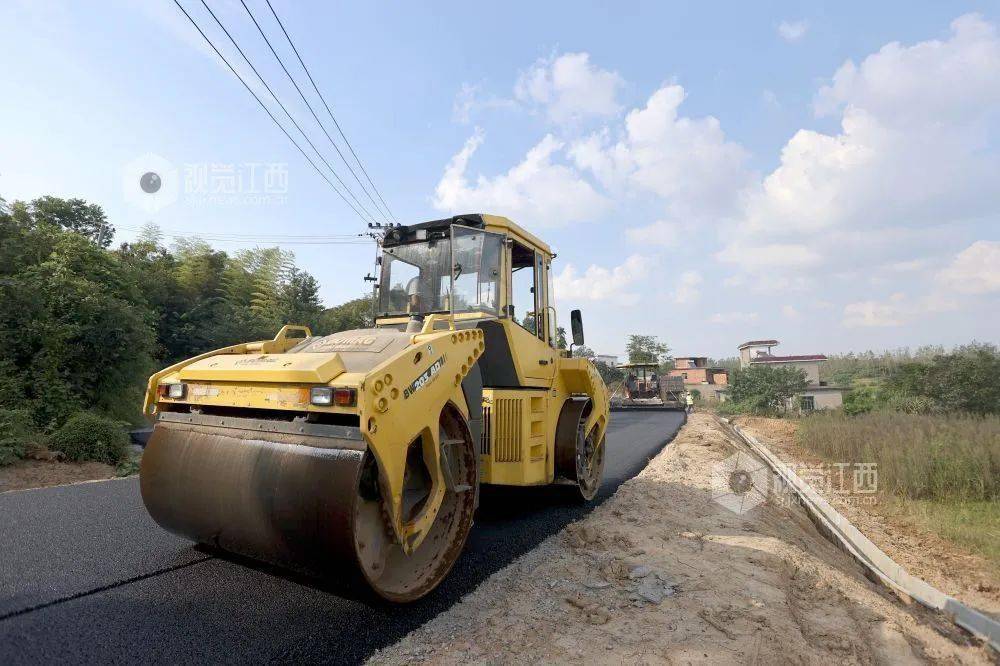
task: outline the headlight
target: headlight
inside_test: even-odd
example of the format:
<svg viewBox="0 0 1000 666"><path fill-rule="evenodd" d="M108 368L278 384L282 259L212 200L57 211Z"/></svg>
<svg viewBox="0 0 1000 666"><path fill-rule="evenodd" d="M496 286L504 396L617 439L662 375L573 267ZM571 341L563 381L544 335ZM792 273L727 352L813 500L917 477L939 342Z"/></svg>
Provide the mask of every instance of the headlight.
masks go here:
<svg viewBox="0 0 1000 666"><path fill-rule="evenodd" d="M180 399L184 398L186 391L186 385L182 383L176 383L172 384L161 384L159 387L159 395L162 397L166 397L172 399Z"/></svg>
<svg viewBox="0 0 1000 666"><path fill-rule="evenodd" d="M310 401L313 405L322 406L329 406L334 405L344 407L350 407L355 405L357 397L356 388L313 387L310 392Z"/></svg>
<svg viewBox="0 0 1000 666"><path fill-rule="evenodd" d="M310 402L315 405L326 406L333 404L333 395L334 389L330 387L313 387L310 392Z"/></svg>

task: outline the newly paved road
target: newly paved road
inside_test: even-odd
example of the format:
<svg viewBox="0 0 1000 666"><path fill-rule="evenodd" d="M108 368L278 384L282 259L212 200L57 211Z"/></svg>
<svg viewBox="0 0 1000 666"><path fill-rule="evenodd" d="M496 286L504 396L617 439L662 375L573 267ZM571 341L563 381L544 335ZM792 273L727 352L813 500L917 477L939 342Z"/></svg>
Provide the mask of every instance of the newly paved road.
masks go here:
<svg viewBox="0 0 1000 666"><path fill-rule="evenodd" d="M390 644L453 604L484 579L590 509L554 500L551 492L527 491L485 494L465 551L444 583L428 597L410 606L396 607L346 595L343 591L247 562L219 558L161 530L147 515L142 505L136 478L0 495L0 664L100 661L127 662L359 662L379 647ZM677 431L684 417L676 412L614 412L608 436L605 481L597 500L604 501L622 482L635 475Z"/></svg>

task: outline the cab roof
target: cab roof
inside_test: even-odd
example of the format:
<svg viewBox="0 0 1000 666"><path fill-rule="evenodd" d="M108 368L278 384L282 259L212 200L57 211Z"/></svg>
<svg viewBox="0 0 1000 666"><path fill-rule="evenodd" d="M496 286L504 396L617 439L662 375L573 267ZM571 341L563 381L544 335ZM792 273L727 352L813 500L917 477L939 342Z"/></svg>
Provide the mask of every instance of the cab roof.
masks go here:
<svg viewBox="0 0 1000 666"><path fill-rule="evenodd" d="M398 227L399 236L394 240L387 236L385 245L389 246L407 242L416 230L443 230L454 224L483 229L491 232L507 234L515 239L540 251L550 257L554 256L549 246L537 237L515 223L507 217L485 214L464 214L451 217Z"/></svg>

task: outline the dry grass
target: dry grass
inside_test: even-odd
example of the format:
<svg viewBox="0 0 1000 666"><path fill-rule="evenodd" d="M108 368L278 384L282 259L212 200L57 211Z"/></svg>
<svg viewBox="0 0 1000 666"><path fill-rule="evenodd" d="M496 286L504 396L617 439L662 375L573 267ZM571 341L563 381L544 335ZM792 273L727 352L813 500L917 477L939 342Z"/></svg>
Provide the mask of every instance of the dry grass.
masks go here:
<svg viewBox="0 0 1000 666"><path fill-rule="evenodd" d="M896 500L890 503L917 525L987 559L995 572L1000 570L1000 418L950 415L926 415L878 412L851 417L841 414L815 414L800 421L796 437L801 445L825 460L841 462L874 462L878 464L878 487L880 493Z"/></svg>
<svg viewBox="0 0 1000 666"><path fill-rule="evenodd" d="M1000 509L997 502L949 502L915 501L906 503L905 511L907 516L921 527L986 558L992 564L994 576L1000 576Z"/></svg>
<svg viewBox="0 0 1000 666"><path fill-rule="evenodd" d="M817 414L802 420L798 432L799 443L825 459L847 462L874 462L878 464L878 483L880 491L902 498L917 500L942 500L952 502L997 502L1000 498L1000 417L980 417L949 415L926 415L880 412L851 417L840 414Z"/></svg>

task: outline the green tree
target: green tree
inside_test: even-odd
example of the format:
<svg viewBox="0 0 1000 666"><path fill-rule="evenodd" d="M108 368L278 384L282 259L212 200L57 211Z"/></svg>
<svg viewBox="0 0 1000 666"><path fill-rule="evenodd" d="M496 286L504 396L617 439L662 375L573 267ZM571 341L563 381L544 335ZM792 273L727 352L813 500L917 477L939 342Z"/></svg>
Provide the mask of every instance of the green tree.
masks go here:
<svg viewBox="0 0 1000 666"><path fill-rule="evenodd" d="M373 314L374 310L373 299L372 295L366 295L325 310L319 315L317 333L326 334L348 330L373 327L374 323Z"/></svg>
<svg viewBox="0 0 1000 666"><path fill-rule="evenodd" d="M580 345L582 346L575 347L572 354L574 357L587 358L592 360L596 357L596 353L590 348L585 345Z"/></svg>
<svg viewBox="0 0 1000 666"><path fill-rule="evenodd" d="M311 328L317 328L319 321L319 317L323 310L322 304L318 294L319 284L311 274L293 267L290 272L287 281L281 285L279 294L280 312L280 318L286 323L292 324L307 325Z"/></svg>
<svg viewBox="0 0 1000 666"><path fill-rule="evenodd" d="M95 204L89 204L84 200L76 198L68 200L50 196L45 196L34 200L28 205L27 210L36 225L49 224L81 235L105 248L110 245L114 232L114 227L109 224L102 208Z"/></svg>
<svg viewBox="0 0 1000 666"><path fill-rule="evenodd" d="M902 411L913 412L933 411L964 412L981 415L1000 413L1000 384L996 379L1000 374L1000 354L994 344L971 343L957 348L950 353L936 353L928 359L927 353L917 355L916 360L899 363L885 381L888 407Z"/></svg>
<svg viewBox="0 0 1000 666"><path fill-rule="evenodd" d="M1000 355L996 346L991 344L972 343L957 348L951 354L937 354L931 363L929 395L946 411L961 411L980 415L1000 413Z"/></svg>
<svg viewBox="0 0 1000 666"><path fill-rule="evenodd" d="M5 404L0 407L30 409L38 425L46 427L58 425L73 412L90 408L121 418L134 416L141 385L152 368L152 353L155 347L151 311L129 272L112 253L103 250L81 234L55 229L49 224L21 230L20 238L29 246L49 245L51 250L36 262L30 252L21 254L20 265L7 268L11 277L0 283L0 346L3 350L1 393L18 401L14 404Z"/></svg>
<svg viewBox="0 0 1000 666"><path fill-rule="evenodd" d="M845 394L843 398L843 408L845 413L849 415L855 415L870 412L877 409L885 404L885 398L882 391L876 385L862 385L855 388Z"/></svg>
<svg viewBox="0 0 1000 666"><path fill-rule="evenodd" d="M740 369L740 359L737 357L725 357L721 358L709 358L707 362L709 367L721 368L727 370L731 375Z"/></svg>
<svg viewBox="0 0 1000 666"><path fill-rule="evenodd" d="M659 342L655 336L631 334L629 337L626 349L630 363L660 363L667 360L670 349L666 344Z"/></svg>
<svg viewBox="0 0 1000 666"><path fill-rule="evenodd" d="M735 373L731 381L729 391L730 398L750 411L756 413L783 411L789 399L804 390L807 386L806 373L798 368L760 364L754 364Z"/></svg>
<svg viewBox="0 0 1000 666"><path fill-rule="evenodd" d="M615 382L620 381L624 378L624 372L620 369L612 366L602 361L599 360L594 362L595 367L606 384L610 384Z"/></svg>

